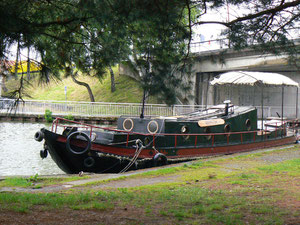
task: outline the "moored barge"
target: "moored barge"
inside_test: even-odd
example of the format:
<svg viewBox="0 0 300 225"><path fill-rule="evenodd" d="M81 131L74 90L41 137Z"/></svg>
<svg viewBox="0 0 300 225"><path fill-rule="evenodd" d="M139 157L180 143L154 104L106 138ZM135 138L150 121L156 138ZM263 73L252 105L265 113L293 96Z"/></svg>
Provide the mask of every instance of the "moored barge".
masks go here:
<svg viewBox="0 0 300 225"><path fill-rule="evenodd" d="M67 173L89 172L100 173L115 173L129 170L163 165L171 163L195 159L206 156L235 153L293 143L296 139L295 133L286 120L281 119L266 123L258 130L257 109L253 107L237 107L228 101L223 104L211 107L202 111L198 111L184 115L169 117L128 117L123 116L118 119L116 128L100 127L59 118L54 119L51 130L43 128L35 134L35 140L40 141L44 140L44 149L40 153L42 158L46 157L48 152L59 167Z"/></svg>

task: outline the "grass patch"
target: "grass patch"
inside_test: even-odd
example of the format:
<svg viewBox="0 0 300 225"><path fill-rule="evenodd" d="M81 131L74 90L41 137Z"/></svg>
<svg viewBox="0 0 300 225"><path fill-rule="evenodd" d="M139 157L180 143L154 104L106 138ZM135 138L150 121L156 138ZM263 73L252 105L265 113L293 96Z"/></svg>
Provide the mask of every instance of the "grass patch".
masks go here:
<svg viewBox="0 0 300 225"><path fill-rule="evenodd" d="M41 193L37 194L27 193L0 193L0 209L13 210L19 212L21 211L26 212L33 208L35 206L42 206L43 210L50 209L59 209L63 207L68 207L75 210L84 209L99 209L104 210L113 208L111 201L113 199L113 195L109 195L104 196L98 193L81 193L74 193L70 194L62 193L49 193L45 194Z"/></svg>
<svg viewBox="0 0 300 225"><path fill-rule="evenodd" d="M28 179L16 177L10 177L12 178L7 178L1 181L0 183L0 187L28 187L33 185L33 183L29 181L28 180Z"/></svg>
<svg viewBox="0 0 300 225"><path fill-rule="evenodd" d="M131 177L140 177L155 176L159 176L177 174L183 172L201 169L202 168L212 168L210 167L216 168L219 166L214 163L215 162L208 162L210 161L205 162L201 161L196 161L188 164L184 164L181 166L173 167L169 167L155 170L146 172L141 174L138 174Z"/></svg>
<svg viewBox="0 0 300 225"><path fill-rule="evenodd" d="M286 173L290 175L297 176L299 176L300 174L300 158L296 159L290 160L280 163L277 163L270 165L259 167L258 170L268 174L279 173Z"/></svg>
<svg viewBox="0 0 300 225"><path fill-rule="evenodd" d="M37 174L34 176L32 176L28 178L20 177L10 177L3 179L5 180L0 181L0 187L20 187L24 188L29 187L39 188L51 185L59 184L78 180L87 179L91 177L89 176L85 176L79 177L79 176L59 177L40 177L39 178Z"/></svg>
<svg viewBox="0 0 300 225"><path fill-rule="evenodd" d="M113 68L115 75L115 83L116 91L111 94L111 87L110 74L108 70L101 81L95 77L80 74L77 79L84 82L88 83L91 88L95 98L95 102L116 102L141 103L143 95L143 91L140 84L134 79L130 77L123 75L119 75L118 67ZM67 101L82 101L89 102L90 100L89 95L86 88L73 82L72 78L64 78L62 73L62 79L58 81L51 80L51 81L48 85L39 83L37 75L32 77L30 85L26 85L25 90L28 95L33 99L38 100L50 100L65 101L65 85L67 88ZM9 92L16 89L19 84L19 80L10 79L6 84ZM150 97L147 103L159 103L155 97Z"/></svg>
<svg viewBox="0 0 300 225"><path fill-rule="evenodd" d="M149 172L128 177L123 176L119 178L111 179L105 182L122 179L134 183L136 179L158 177L168 178L175 177L173 183L162 183L131 188L99 189L92 187L83 191L71 190L63 193L41 194L19 193L0 193L0 210L10 209L19 212L28 212L37 206L43 209L60 209L65 207L74 210L96 210L117 213L120 209L124 215L124 208L129 209L128 213L135 211L144 213L140 218L137 213L134 218L141 219L141 223L147 223L142 218L158 217L162 224L169 222L175 224L183 222L187 224L287 224L298 216L296 209L293 204L289 205L290 201L298 201L300 194L299 190L294 188L290 191L289 184L297 186L297 179L292 176L286 176L286 174L291 175L299 174L299 159L290 160L275 164L262 166L262 163L256 163L257 159L251 153L252 157L230 158L208 162L198 161L190 164L186 163L179 167L162 168ZM256 157L262 157L260 152ZM278 153L273 151L266 154ZM245 167L239 166L247 163Z"/></svg>
<svg viewBox="0 0 300 225"><path fill-rule="evenodd" d="M245 159L257 157L272 154L274 154L274 152L281 152L294 151L299 149L299 146L297 145L292 145L290 146L280 147L269 149L269 151L260 152L248 154L243 154L236 156L232 157L233 160L236 160Z"/></svg>

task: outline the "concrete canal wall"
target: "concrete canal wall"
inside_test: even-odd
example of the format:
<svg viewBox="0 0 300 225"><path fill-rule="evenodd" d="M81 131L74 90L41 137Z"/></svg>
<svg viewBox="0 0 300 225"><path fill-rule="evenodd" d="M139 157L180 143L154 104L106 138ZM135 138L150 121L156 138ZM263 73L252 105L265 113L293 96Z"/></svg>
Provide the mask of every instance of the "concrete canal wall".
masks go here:
<svg viewBox="0 0 300 225"><path fill-rule="evenodd" d="M0 121L3 121L7 122L11 121L26 122L46 122L44 114L24 114L4 113L0 113ZM119 117L104 117L98 116L100 117L94 116L74 116L74 121L81 122L81 123L98 124L102 124L109 125L116 124L117 118ZM53 115L53 118L60 117L62 118L66 115Z"/></svg>

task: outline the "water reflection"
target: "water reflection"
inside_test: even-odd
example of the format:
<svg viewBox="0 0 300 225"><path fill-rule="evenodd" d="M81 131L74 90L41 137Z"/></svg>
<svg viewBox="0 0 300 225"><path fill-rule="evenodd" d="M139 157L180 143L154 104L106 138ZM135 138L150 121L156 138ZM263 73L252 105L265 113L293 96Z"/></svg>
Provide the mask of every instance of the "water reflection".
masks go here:
<svg viewBox="0 0 300 225"><path fill-rule="evenodd" d="M63 174L64 172L58 168L52 159L50 155L45 159L42 160L39 155L39 151L43 148L43 142L35 142L34 137L35 132L44 127L50 126L40 123L31 123L9 122L0 122L0 176L23 175L36 175L34 174L44 175Z"/></svg>

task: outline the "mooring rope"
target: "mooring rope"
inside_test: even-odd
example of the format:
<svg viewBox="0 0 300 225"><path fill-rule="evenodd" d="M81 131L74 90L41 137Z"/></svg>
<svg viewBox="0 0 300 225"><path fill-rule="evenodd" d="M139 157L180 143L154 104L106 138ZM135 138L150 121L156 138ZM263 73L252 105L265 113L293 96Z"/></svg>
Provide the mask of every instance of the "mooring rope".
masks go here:
<svg viewBox="0 0 300 225"><path fill-rule="evenodd" d="M145 147L140 139L137 139L136 142L136 149L135 154L134 156L126 167L119 172L119 173L123 173L127 171L136 161L138 157L141 152Z"/></svg>
<svg viewBox="0 0 300 225"><path fill-rule="evenodd" d="M135 142L140 139L136 139L134 140L130 140L127 142L128 141L122 142L114 143L110 143L107 145L119 145L128 143Z"/></svg>

